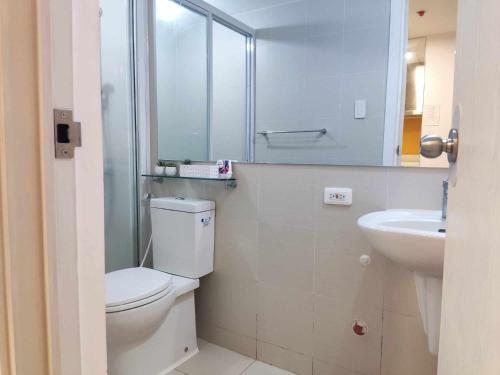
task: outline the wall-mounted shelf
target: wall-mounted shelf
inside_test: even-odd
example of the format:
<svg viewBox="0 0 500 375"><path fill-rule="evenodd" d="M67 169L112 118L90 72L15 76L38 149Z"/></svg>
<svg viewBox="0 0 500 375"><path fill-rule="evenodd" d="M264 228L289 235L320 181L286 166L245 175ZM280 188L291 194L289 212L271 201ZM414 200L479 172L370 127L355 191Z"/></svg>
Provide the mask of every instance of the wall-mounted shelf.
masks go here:
<svg viewBox="0 0 500 375"><path fill-rule="evenodd" d="M224 183L225 188L236 188L237 184L237 180L234 178L215 178L193 177L170 176L163 175L146 174L142 174L143 177L153 178L152 179L157 182L161 182L166 179L190 180L208 181Z"/></svg>

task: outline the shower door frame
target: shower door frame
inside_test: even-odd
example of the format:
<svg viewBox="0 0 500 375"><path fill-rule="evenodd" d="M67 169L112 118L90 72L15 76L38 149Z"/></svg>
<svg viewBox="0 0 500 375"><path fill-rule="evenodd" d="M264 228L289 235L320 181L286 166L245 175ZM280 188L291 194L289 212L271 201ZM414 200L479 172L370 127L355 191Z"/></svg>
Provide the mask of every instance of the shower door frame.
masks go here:
<svg viewBox="0 0 500 375"><path fill-rule="evenodd" d="M226 27L240 34L246 38L246 90L245 137L245 162L254 162L255 105L256 65L256 38L254 29L202 0L170 0L190 10L206 17L207 21L207 160L192 160L198 162L214 161L212 146L213 104L213 71L212 67L213 59L213 22L217 22ZM136 45L146 39L148 50L147 63L149 80L148 84L149 108L150 114L148 131L150 140L155 141L153 134L157 134L156 89L156 59L155 12L157 0L148 2L147 18L148 36L134 39ZM150 154L148 158L158 159L158 148L157 143L150 143ZM137 23L135 27L141 27ZM148 170L152 167L150 163ZM140 63L137 59L135 63Z"/></svg>
<svg viewBox="0 0 500 375"><path fill-rule="evenodd" d="M136 25L136 8L136 0L129 0L129 34L130 54L129 59L131 79L131 90L132 132L132 148L133 158L132 179L134 183L133 187L134 203L134 213L133 223L135 230L133 234L135 246L135 257L136 267L141 263L140 254L141 242L140 227L141 220L140 213L141 191L139 183L140 172L139 168L140 164L140 147L139 143L140 137L139 124L141 120L139 116L138 92L138 73L137 64Z"/></svg>

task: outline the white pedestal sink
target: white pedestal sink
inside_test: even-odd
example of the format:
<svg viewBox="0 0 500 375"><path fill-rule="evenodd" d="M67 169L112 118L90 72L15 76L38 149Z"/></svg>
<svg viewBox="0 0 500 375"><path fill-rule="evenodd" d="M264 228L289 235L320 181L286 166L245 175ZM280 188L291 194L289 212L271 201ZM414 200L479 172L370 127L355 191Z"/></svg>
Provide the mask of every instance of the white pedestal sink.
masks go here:
<svg viewBox="0 0 500 375"><path fill-rule="evenodd" d="M427 335L429 351L434 354L438 353L441 305L442 281L444 258L445 222L441 217L441 211L419 210L388 210L371 213L358 218L358 225L374 249L378 251L393 261L415 272L415 281L419 306L425 331Z"/></svg>

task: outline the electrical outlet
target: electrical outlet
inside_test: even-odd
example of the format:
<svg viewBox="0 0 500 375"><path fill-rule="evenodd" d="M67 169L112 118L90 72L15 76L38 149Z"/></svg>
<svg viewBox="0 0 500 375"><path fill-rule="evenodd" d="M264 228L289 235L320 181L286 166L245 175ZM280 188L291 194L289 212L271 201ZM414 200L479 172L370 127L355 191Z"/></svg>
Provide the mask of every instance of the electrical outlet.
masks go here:
<svg viewBox="0 0 500 375"><path fill-rule="evenodd" d="M324 192L324 203L334 205L352 205L352 189L348 188L325 187Z"/></svg>

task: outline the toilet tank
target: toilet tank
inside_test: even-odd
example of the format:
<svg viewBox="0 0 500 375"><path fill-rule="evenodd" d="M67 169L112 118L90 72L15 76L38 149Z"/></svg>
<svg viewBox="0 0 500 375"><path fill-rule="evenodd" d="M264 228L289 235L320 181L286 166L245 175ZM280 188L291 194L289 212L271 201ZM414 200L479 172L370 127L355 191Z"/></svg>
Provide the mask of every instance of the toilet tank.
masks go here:
<svg viewBox="0 0 500 375"><path fill-rule="evenodd" d="M151 213L153 244L153 268L161 271L180 276L196 279L209 273L213 272L214 248L215 203L207 200L173 197L151 199Z"/></svg>

